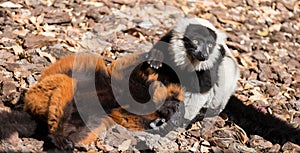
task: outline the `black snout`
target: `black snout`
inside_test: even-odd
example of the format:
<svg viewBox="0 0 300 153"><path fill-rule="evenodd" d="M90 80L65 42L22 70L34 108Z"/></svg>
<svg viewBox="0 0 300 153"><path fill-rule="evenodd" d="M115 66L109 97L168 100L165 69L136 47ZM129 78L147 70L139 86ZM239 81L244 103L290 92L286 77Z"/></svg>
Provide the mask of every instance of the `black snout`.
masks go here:
<svg viewBox="0 0 300 153"><path fill-rule="evenodd" d="M193 53L195 58L199 60L199 61L203 61L208 59L209 55L209 51L208 53L206 46L205 48L205 45L197 45L197 46Z"/></svg>

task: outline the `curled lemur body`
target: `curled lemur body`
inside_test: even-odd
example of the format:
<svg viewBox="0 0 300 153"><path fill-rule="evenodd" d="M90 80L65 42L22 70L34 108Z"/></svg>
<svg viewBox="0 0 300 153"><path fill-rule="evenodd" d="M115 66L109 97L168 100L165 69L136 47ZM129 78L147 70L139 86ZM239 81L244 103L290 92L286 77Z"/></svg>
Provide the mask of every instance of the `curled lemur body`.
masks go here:
<svg viewBox="0 0 300 153"><path fill-rule="evenodd" d="M42 124L49 126L40 128L46 128L54 144L61 149L72 149L75 143L89 144L91 142L96 140L98 136L108 128L117 123L132 130L143 130L150 129L150 123L160 118L167 118L172 115L163 110L153 111L138 115L130 112L125 109L133 107L132 102L128 101L130 94L124 91L121 84L117 84L117 88L112 88L111 80L121 83L124 82L124 76L131 74L122 71L128 69L131 61L142 60L142 54L136 54L116 61L108 68L102 58L92 54L80 54L64 57L44 70L37 84L33 86L26 92L24 100L24 110L37 117ZM166 108L172 103L177 103L183 100L182 89L175 84L170 84L165 86L156 81L158 75L139 76L142 78L130 84L130 88L134 88L138 91L145 91L146 88L148 92L140 92L133 97L141 103L150 102L154 108L156 105L161 104ZM143 108L139 107L140 112L144 112L148 108ZM124 103L118 102L115 95L122 95L117 97ZM148 87L153 94L149 95Z"/></svg>

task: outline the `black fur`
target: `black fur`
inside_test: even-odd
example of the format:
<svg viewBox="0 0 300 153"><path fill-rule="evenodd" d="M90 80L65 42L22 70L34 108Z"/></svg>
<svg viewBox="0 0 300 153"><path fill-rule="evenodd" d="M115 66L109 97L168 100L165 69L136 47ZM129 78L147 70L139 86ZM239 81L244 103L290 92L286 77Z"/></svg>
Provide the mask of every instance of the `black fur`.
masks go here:
<svg viewBox="0 0 300 153"><path fill-rule="evenodd" d="M300 129L293 127L286 122L279 119L267 113L264 113L252 106L247 106L242 103L239 99L234 96L232 96L228 102L223 112L227 114L230 120L231 120L245 130L247 134L252 134L259 135L270 141L275 144L276 143L281 144L281 145L288 141L292 142L296 144L300 145Z"/></svg>

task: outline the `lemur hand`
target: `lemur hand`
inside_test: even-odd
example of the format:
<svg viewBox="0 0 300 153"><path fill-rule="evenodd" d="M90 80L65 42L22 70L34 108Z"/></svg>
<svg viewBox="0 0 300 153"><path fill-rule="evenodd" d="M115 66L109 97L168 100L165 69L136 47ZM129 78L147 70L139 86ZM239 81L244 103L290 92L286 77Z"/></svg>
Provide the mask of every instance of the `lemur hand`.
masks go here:
<svg viewBox="0 0 300 153"><path fill-rule="evenodd" d="M148 54L146 58L147 58L147 61L150 66L151 67L155 69L157 69L161 67L162 67L162 65L164 57L163 53L160 50L153 48Z"/></svg>

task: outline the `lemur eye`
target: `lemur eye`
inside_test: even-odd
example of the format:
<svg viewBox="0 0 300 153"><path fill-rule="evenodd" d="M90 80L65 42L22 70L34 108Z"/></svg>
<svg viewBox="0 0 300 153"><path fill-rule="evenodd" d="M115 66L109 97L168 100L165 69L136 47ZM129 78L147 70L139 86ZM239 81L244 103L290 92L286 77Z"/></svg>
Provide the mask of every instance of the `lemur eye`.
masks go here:
<svg viewBox="0 0 300 153"><path fill-rule="evenodd" d="M194 40L192 41L194 44L198 44L198 40Z"/></svg>
<svg viewBox="0 0 300 153"><path fill-rule="evenodd" d="M210 42L208 45L209 48L212 48L213 46L212 42L211 44Z"/></svg>

